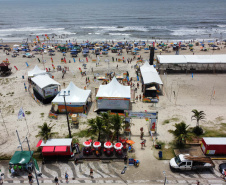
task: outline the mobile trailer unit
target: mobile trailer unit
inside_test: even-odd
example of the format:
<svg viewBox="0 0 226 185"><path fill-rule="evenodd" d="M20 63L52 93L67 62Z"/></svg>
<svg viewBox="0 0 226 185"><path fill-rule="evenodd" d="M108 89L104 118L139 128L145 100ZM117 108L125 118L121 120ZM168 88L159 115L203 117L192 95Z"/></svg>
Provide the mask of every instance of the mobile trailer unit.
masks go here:
<svg viewBox="0 0 226 185"><path fill-rule="evenodd" d="M205 137L202 139L201 148L204 154L209 155L226 155L226 137Z"/></svg>

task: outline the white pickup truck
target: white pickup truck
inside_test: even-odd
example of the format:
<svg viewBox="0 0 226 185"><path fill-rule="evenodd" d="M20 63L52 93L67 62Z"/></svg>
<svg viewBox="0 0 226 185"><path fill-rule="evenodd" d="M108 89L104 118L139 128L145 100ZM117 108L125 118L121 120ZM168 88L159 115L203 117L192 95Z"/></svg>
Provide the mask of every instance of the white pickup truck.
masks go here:
<svg viewBox="0 0 226 185"><path fill-rule="evenodd" d="M182 170L180 171L190 170L194 170L211 169L215 167L215 166L211 158L207 157L197 157L191 156L188 154L179 154L179 155L175 157L170 160L170 166L171 170L177 171Z"/></svg>

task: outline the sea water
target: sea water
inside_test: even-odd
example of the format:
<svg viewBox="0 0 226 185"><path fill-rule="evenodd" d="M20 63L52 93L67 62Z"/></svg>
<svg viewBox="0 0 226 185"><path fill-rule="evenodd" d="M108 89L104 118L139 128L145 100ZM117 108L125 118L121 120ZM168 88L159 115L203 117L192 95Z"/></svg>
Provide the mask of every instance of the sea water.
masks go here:
<svg viewBox="0 0 226 185"><path fill-rule="evenodd" d="M138 40L169 40L214 39L222 40L226 38L226 0L142 0L50 0L0 0L0 38L5 42L12 42L25 40L32 41L38 36L43 39L46 33L52 41L68 40L73 41L84 41L88 40L95 41L118 40L125 40L129 41Z"/></svg>

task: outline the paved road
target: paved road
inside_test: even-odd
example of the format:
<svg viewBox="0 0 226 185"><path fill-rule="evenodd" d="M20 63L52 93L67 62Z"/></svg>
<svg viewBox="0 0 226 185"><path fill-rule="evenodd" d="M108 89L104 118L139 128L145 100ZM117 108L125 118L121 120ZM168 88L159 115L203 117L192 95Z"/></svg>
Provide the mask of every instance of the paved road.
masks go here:
<svg viewBox="0 0 226 185"><path fill-rule="evenodd" d="M55 176L59 178L61 184L65 182L64 175L66 171L69 175L69 183L77 183L91 184L95 183L102 184L106 183L107 184L164 184L164 177L162 173L162 166L165 166L166 172L167 184L196 184L196 180L198 180L203 184L224 184L226 183L220 178L220 174L217 169L218 165L224 161L215 161L216 167L213 172L209 171L197 172L193 172L189 171L176 173L171 172L169 168L167 168L169 161L161 161L162 165L154 169L159 170L159 176L155 176L151 173L147 172L145 176L140 174L146 172L142 172L142 163L140 167L136 168L133 166L129 166L125 174L121 175L121 172L125 165L121 162L102 163L101 161L89 162L85 162L76 166L72 161L64 163L62 162L54 162L50 164L40 165L41 172L43 173L42 177L39 177L39 183L52 184ZM4 183L11 183L15 184L19 183L28 184L27 174L21 174L21 176L12 178L8 172L8 161L0 161L0 168L5 175ZM89 176L89 171L92 167L94 171L94 177L92 180Z"/></svg>

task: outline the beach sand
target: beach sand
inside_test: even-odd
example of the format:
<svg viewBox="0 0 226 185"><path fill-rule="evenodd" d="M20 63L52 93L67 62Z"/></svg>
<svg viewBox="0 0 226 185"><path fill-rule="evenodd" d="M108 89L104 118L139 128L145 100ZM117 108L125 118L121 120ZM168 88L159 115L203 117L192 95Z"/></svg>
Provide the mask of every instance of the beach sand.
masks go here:
<svg viewBox="0 0 226 185"><path fill-rule="evenodd" d="M174 128L174 123L184 121L191 126L195 126L197 122L191 121L192 109L203 110L206 114L206 120L200 124L202 126L220 128L220 123L226 121L226 94L225 96L226 87L225 82L226 74L194 74L193 80L190 74L181 74L179 75L160 75L164 85L164 93L156 107L151 104L138 101L132 104L132 111L145 111L158 110L159 114L157 128L157 134L158 140L168 143L172 141L173 137L167 130ZM24 82L28 87L27 76L27 72L33 69L35 65L39 65L40 69L44 69L44 65L38 61L39 57L42 61L42 55L37 55L33 58L22 58L21 53L17 58L12 58L11 55L6 56L4 52L0 49L0 62L8 58L11 64L12 70L12 74L7 77L0 77L0 108L3 119L0 118L0 156L13 154L19 144L17 138L16 131L17 129L22 141L28 135L32 151L37 149L35 147L39 139L35 137L38 132L38 126L45 122L55 124L53 131L59 132L59 138L68 135L67 121L65 115L59 115L58 120L53 120L47 117L52 105L38 105L24 88ZM52 71L51 55L44 54L43 59L46 60L45 68L51 68L51 73L56 81L60 83L63 90L63 82L67 87L71 80L79 88L85 88L86 77L90 77L91 83L87 88L92 90L92 99L95 100L94 88L99 86L102 83L93 81L94 74L99 73L100 76L104 76L108 72L114 72L120 75L124 72L128 71L131 77L136 77L135 70L130 66L136 64L136 60L133 60L131 64L120 62L111 62L108 64L105 59L111 60L112 57L119 58L133 58L133 55L126 53L124 49L122 56L118 56L114 53L109 52L108 56L100 56L99 66L96 67L96 62L91 61L97 57L91 53L87 63L81 53L77 56L75 64L69 53L65 54L67 63L61 63L62 53L58 52L53 57L53 63L56 68L58 65L70 67L62 80L62 72ZM141 147L137 138L133 138L133 135L139 135L141 125L144 129L145 135L148 135L148 123L143 119L132 119L132 139L137 140L136 147ZM223 45L219 45L222 50L210 50L206 52L200 51L200 46L195 46L194 55L217 54L226 54L226 50ZM18 120L17 115L21 106L24 111L29 111L32 113L26 116L26 120ZM87 118L94 118L97 114L94 112L95 106L94 102L89 112ZM145 61L149 59L149 53L143 50L139 52ZM72 134L80 130L85 128L86 124L81 124L79 129L72 129ZM179 55L187 54L191 55L194 53L188 50L182 50ZM79 63L79 58L84 60L87 65L87 70L83 69L83 63ZM79 69L87 72L87 76L81 77ZM167 124L163 124L164 120L172 118L177 118L172 120ZM175 54L170 47L171 53L162 52L162 55ZM24 150L28 149L26 143L23 143ZM138 89L137 95L141 94L141 89ZM86 139L80 138L81 143ZM159 49L155 54L155 56L159 54ZM215 91L215 95L213 98L213 88ZM29 63L29 67L26 66L25 62ZM82 122L87 121L83 117ZM26 125L26 121L29 129L29 133ZM19 70L16 72L15 65ZM24 74L25 79L21 79ZM3 123L4 119L6 130ZM175 90L175 98L173 92ZM14 44L10 43L11 47ZM138 82L134 81L135 85ZM71 63L68 63L70 59ZM116 67L118 64L118 70Z"/></svg>

